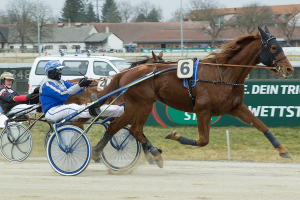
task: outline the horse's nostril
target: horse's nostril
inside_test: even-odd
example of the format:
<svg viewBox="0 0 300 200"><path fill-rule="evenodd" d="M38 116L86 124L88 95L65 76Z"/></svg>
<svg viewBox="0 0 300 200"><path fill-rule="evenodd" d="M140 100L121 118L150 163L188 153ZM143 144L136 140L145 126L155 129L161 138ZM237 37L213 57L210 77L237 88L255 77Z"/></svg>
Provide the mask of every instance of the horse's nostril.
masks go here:
<svg viewBox="0 0 300 200"><path fill-rule="evenodd" d="M291 68L287 68L287 72L290 73L293 71Z"/></svg>

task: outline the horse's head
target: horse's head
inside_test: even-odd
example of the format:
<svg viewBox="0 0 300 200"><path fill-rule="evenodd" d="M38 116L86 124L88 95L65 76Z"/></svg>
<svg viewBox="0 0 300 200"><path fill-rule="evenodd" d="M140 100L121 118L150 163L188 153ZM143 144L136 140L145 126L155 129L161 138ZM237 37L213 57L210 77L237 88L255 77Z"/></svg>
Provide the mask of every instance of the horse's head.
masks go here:
<svg viewBox="0 0 300 200"><path fill-rule="evenodd" d="M265 25L265 31L263 31L259 26L258 29L261 35L262 47L259 57L259 61L265 65L269 67L274 67L276 68L271 70L277 73L279 77L288 77L292 76L294 69L290 63L285 55L281 46L276 39L269 31L267 27Z"/></svg>
<svg viewBox="0 0 300 200"><path fill-rule="evenodd" d="M152 58L151 58L147 56L146 56L147 58L143 60L135 62L132 62L130 67L128 68L132 68L138 65L139 65L147 63L154 63L165 62L162 57L163 55L163 51L160 52L158 56L157 57L153 51L152 52Z"/></svg>
<svg viewBox="0 0 300 200"><path fill-rule="evenodd" d="M155 63L160 62L165 62L163 58L162 59L163 55L163 51L160 52L158 56L156 56L156 55L152 50L152 58L153 56L152 60L153 59Z"/></svg>

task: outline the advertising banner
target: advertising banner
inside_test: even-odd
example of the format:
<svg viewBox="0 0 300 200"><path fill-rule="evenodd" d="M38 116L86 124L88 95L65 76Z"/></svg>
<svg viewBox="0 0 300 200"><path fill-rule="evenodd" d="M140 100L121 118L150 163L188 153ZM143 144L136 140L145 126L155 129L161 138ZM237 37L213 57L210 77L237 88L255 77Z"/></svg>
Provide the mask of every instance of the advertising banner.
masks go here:
<svg viewBox="0 0 300 200"><path fill-rule="evenodd" d="M300 82L246 82L244 89L245 98L244 99L244 103L252 113L268 126L272 127L285 126L295 127L296 126L300 126L300 101L299 97L300 89ZM197 126L197 117L195 113L189 113L176 110L159 102L155 102L152 112L145 125L161 125L167 127L184 125ZM224 115L220 116L211 117L211 122L212 126L248 126L248 125L229 115Z"/></svg>
<svg viewBox="0 0 300 200"><path fill-rule="evenodd" d="M158 53L162 51L168 53L179 53L181 52L181 48L177 48L169 49L164 48L162 49L142 49L140 50L144 53L151 53L153 51L154 53ZM219 51L218 49L210 48L185 48L184 47L183 52L204 52Z"/></svg>

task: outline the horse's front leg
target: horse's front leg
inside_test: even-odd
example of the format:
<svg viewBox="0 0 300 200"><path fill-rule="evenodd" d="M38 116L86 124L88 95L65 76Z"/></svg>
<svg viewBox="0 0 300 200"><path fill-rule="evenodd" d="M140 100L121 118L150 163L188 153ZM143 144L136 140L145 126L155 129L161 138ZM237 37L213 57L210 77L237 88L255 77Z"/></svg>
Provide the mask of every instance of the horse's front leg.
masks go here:
<svg viewBox="0 0 300 200"><path fill-rule="evenodd" d="M254 127L264 134L269 140L274 147L279 151L279 155L284 158L290 158L292 157L289 153L287 149L283 147L280 143L271 132L265 124L256 117L253 114L247 107L246 105L242 104L242 105L230 112L229 114L235 117L237 117L241 119L244 122Z"/></svg>
<svg viewBox="0 0 300 200"><path fill-rule="evenodd" d="M195 140L186 138L176 133L178 132L174 131L173 131L169 133L165 136L165 139L169 139L177 141L182 144L187 145L203 147L207 145L209 142L209 134L211 117L210 112L209 110L203 110L199 112L196 112L197 118L198 129L199 139Z"/></svg>

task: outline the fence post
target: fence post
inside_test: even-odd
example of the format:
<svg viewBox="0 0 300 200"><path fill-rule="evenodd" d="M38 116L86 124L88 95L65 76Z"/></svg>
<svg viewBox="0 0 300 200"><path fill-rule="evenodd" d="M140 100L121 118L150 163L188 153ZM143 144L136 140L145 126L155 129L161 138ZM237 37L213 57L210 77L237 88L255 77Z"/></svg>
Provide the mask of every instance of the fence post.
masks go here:
<svg viewBox="0 0 300 200"><path fill-rule="evenodd" d="M227 130L226 129L227 141L228 155L228 161L230 161L230 149L229 136L229 131Z"/></svg>

